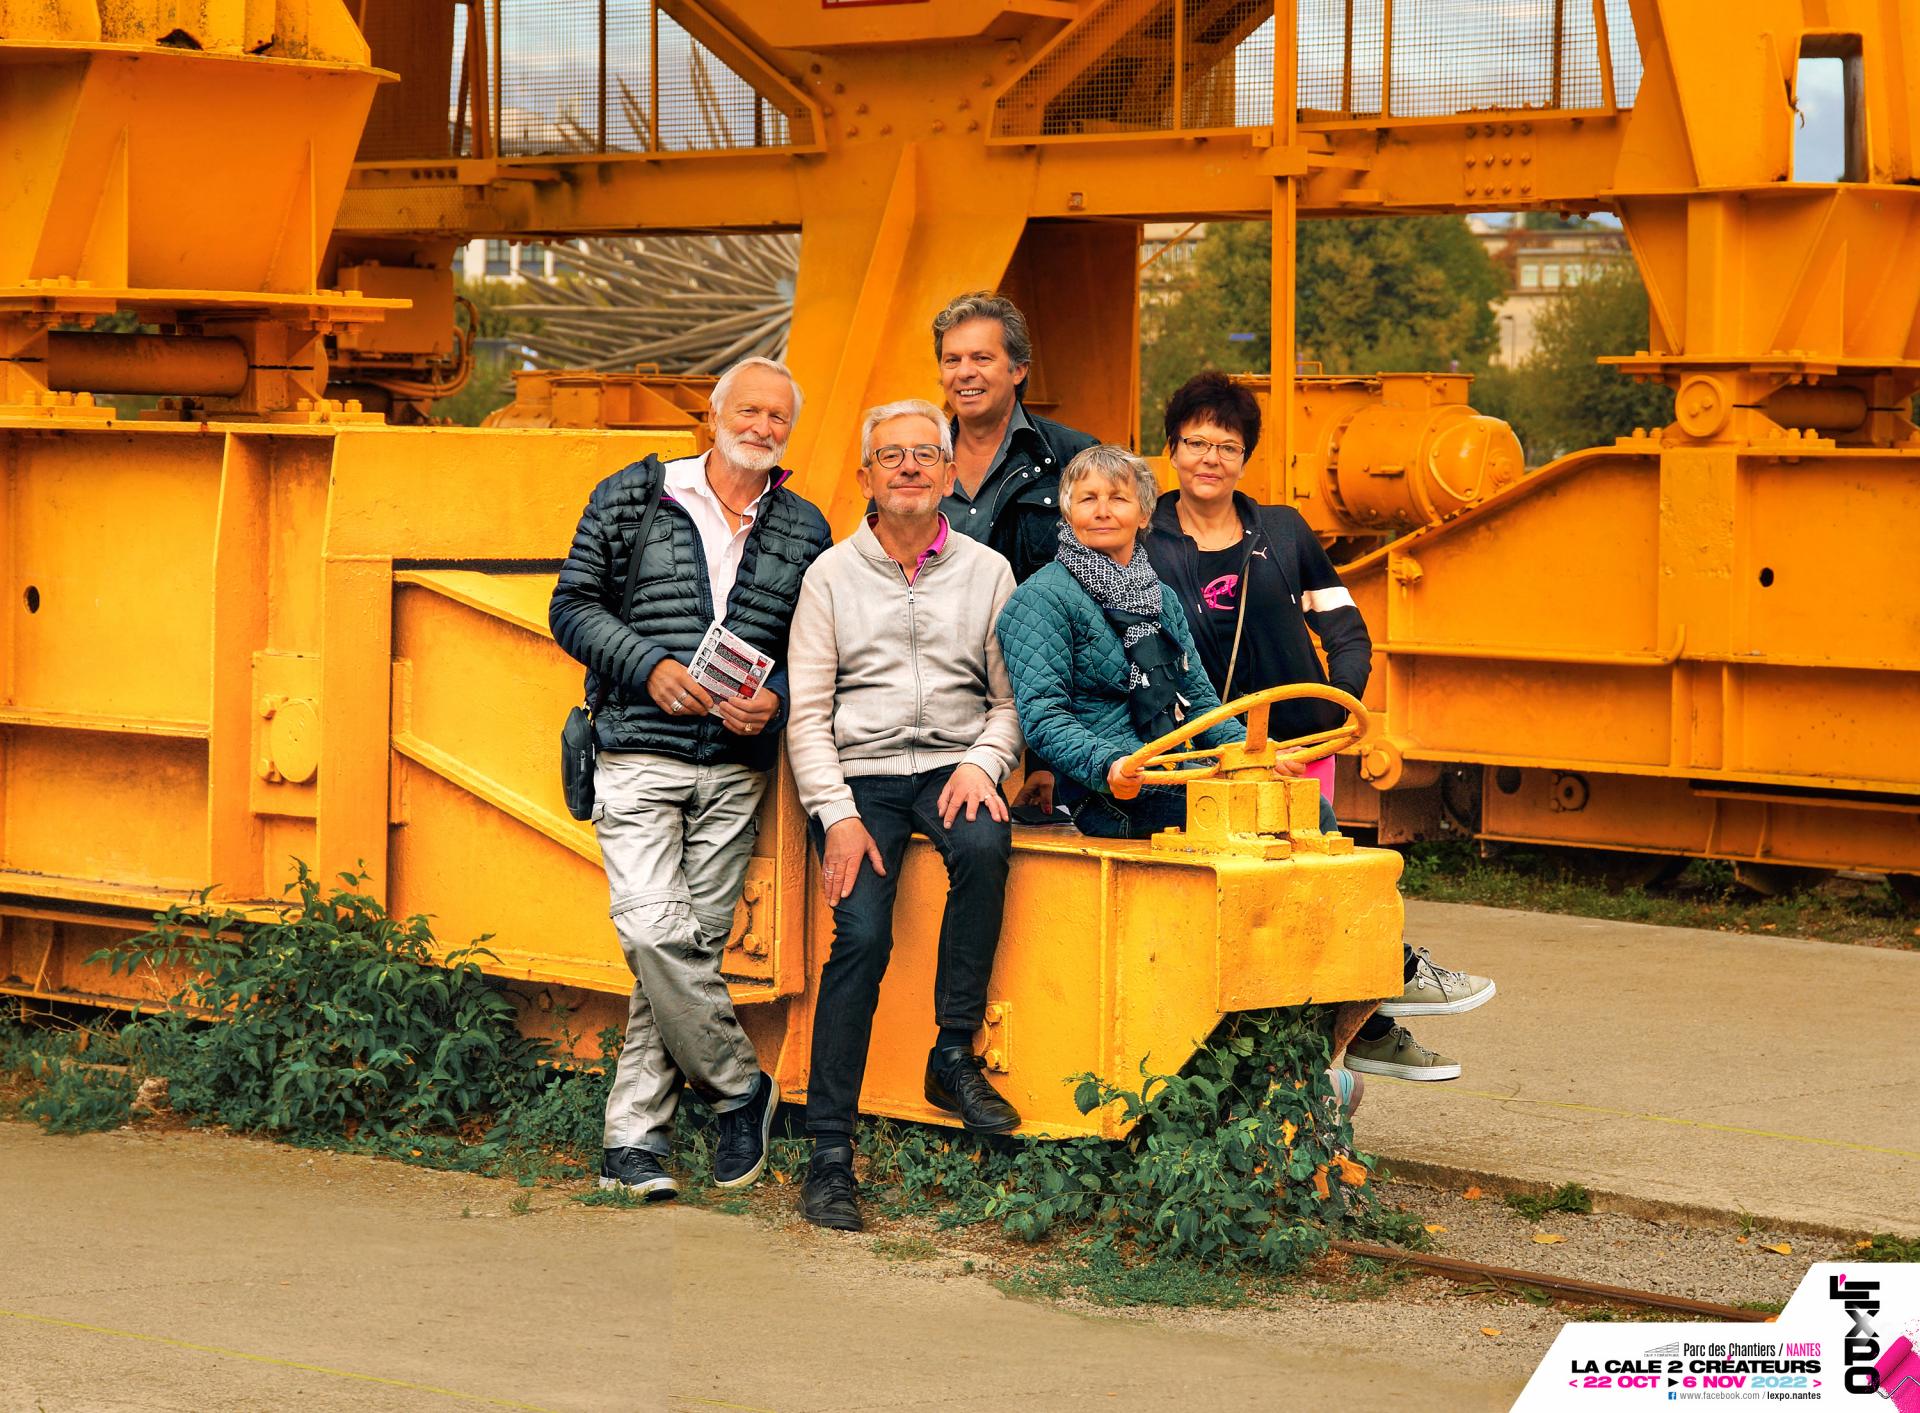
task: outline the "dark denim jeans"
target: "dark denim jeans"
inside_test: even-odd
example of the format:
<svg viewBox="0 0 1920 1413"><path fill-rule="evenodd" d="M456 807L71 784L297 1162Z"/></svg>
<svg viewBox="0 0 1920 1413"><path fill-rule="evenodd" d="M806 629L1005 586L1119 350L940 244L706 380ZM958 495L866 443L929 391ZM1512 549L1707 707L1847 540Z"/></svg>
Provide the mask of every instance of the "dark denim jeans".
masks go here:
<svg viewBox="0 0 1920 1413"><path fill-rule="evenodd" d="M1131 800L1121 801L1108 794L1089 794L1071 807L1073 820L1079 831L1093 837L1123 839L1147 839L1160 830L1184 826L1186 821L1186 791L1184 787L1150 787ZM1320 800L1319 828L1324 832L1335 832L1338 827L1334 809L1323 794Z"/></svg>
<svg viewBox="0 0 1920 1413"><path fill-rule="evenodd" d="M806 1123L810 1135L851 1135L870 1044L872 1021L893 941L893 913L903 855L915 829L933 841L947 867L949 886L939 937L933 1003L935 1025L976 1030L984 1023L989 981L1000 932L1011 850L1011 827L980 809L974 821L959 812L950 827L942 825L936 806L954 766L915 775L854 777L848 781L862 821L881 854L887 873L879 875L863 860L853 892L834 907L835 937L821 977L814 1015ZM824 835L816 823L810 826L816 849L823 848Z"/></svg>

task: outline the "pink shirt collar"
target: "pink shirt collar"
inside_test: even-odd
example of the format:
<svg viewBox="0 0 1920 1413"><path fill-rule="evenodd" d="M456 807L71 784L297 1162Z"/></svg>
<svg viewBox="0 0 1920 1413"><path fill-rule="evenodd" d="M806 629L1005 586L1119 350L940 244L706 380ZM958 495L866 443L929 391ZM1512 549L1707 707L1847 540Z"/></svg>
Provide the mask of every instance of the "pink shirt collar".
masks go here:
<svg viewBox="0 0 1920 1413"><path fill-rule="evenodd" d="M939 526L935 536L926 549L916 557L916 572L931 557L940 553L947 545L950 534L950 525L946 516L941 512ZM877 524L878 512L866 516L866 523L870 531Z"/></svg>

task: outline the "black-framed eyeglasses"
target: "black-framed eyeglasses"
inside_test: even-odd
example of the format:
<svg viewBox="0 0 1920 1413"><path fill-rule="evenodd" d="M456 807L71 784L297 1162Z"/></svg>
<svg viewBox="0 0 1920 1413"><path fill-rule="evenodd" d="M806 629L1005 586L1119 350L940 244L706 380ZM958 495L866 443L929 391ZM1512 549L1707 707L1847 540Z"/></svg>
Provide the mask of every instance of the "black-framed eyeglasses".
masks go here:
<svg viewBox="0 0 1920 1413"><path fill-rule="evenodd" d="M1246 454L1245 446L1235 442L1213 442L1205 438L1194 436L1183 436L1179 441L1189 454L1197 458L1203 458L1210 450L1216 453L1221 461L1229 463L1241 462Z"/></svg>
<svg viewBox="0 0 1920 1413"><path fill-rule="evenodd" d="M942 465L946 458L942 447L936 444L919 444L911 447L896 445L890 445L874 448L871 458L872 462L883 469L892 470L901 466L910 454L916 465L925 468L934 468Z"/></svg>

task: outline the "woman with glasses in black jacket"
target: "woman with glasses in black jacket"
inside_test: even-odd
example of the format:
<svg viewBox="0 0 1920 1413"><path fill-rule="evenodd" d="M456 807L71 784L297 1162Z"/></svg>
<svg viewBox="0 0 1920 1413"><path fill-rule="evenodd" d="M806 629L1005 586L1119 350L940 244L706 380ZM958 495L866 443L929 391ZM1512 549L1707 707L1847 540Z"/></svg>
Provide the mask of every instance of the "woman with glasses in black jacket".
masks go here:
<svg viewBox="0 0 1920 1413"><path fill-rule="evenodd" d="M1155 570L1181 601L1208 678L1222 701L1281 685L1319 682L1361 698L1370 672L1371 643L1365 622L1318 539L1296 509L1260 504L1236 488L1260 436L1260 409L1251 391L1217 372L1202 372L1173 393L1163 416L1168 452L1180 488L1159 496L1144 545ZM1460 1064L1420 1046L1394 1017L1460 1013L1481 1005L1496 993L1493 981L1440 967L1423 950L1406 949L1403 997L1385 1002L1348 1049L1348 1069L1410 1080L1444 1080L1458 1077ZM1342 709L1327 701L1305 700L1275 704L1269 717L1272 737L1283 740L1327 729L1342 720ZM1302 768L1321 783L1321 829L1334 830L1333 761L1330 757Z"/></svg>

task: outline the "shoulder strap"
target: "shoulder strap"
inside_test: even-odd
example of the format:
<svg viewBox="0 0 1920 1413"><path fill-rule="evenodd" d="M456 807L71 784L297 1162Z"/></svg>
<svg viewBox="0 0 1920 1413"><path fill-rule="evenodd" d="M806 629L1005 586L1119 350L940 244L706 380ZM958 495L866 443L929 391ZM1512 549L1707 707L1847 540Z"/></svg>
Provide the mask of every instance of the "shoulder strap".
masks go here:
<svg viewBox="0 0 1920 1413"><path fill-rule="evenodd" d="M624 591L621 602L620 621L624 627L630 618L632 601L637 584L640 564L654 518L664 494L665 464L661 462L659 477L648 498L630 556Z"/></svg>
<svg viewBox="0 0 1920 1413"><path fill-rule="evenodd" d="M1247 551L1242 561L1238 589L1235 629L1227 669L1220 696L1222 703L1232 700L1231 693L1250 591L1251 561L1261 539L1265 537L1263 526L1256 515L1255 528L1249 533Z"/></svg>

